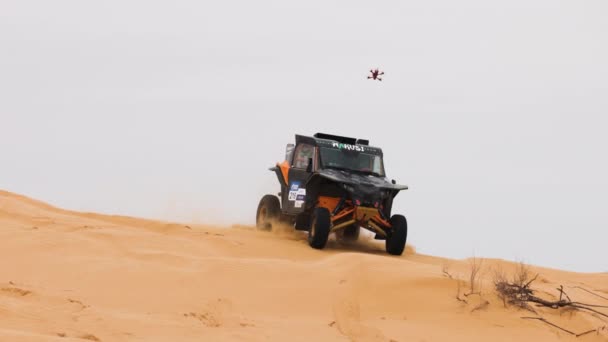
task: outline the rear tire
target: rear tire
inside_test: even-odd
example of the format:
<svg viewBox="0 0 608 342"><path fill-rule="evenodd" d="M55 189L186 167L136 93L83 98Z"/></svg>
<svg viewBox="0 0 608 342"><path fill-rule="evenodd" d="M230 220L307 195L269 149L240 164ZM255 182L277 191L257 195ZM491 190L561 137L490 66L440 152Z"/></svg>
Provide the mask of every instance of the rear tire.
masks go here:
<svg viewBox="0 0 608 342"><path fill-rule="evenodd" d="M390 220L392 227L391 231L386 240L386 250L389 254L394 255L402 255L405 248L407 237L407 223L406 218L402 215L393 215Z"/></svg>
<svg viewBox="0 0 608 342"><path fill-rule="evenodd" d="M273 195L264 195L259 203L256 214L256 228L263 230L271 230L273 222L277 222L280 218L281 211L279 199Z"/></svg>
<svg viewBox="0 0 608 342"><path fill-rule="evenodd" d="M308 241L310 246L316 249L323 249L327 242L329 235L331 227L331 221L330 214L328 209L319 207L313 210L309 232Z"/></svg>

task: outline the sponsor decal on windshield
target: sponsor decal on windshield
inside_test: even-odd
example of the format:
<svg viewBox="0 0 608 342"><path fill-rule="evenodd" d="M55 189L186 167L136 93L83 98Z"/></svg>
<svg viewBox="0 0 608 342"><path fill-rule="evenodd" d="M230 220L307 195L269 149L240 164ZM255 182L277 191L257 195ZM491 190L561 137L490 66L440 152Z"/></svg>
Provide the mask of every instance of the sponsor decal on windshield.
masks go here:
<svg viewBox="0 0 608 342"><path fill-rule="evenodd" d="M364 147L356 145L347 144L335 142L333 144L332 142L332 147L340 149L344 149L354 151L363 152L365 151Z"/></svg>

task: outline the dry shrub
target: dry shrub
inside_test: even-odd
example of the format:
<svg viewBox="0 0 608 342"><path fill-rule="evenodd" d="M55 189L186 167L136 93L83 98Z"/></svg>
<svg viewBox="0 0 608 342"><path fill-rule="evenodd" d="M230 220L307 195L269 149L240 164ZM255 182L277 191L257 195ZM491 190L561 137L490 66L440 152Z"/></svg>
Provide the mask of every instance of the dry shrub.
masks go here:
<svg viewBox="0 0 608 342"><path fill-rule="evenodd" d="M450 262L447 260L446 259L443 263L442 268L442 275L450 279L453 279L453 276L450 271Z"/></svg>
<svg viewBox="0 0 608 342"><path fill-rule="evenodd" d="M482 289L483 259L474 257L469 260L469 268L468 273L463 279L458 275L452 275L449 261L444 261L442 268L442 275L448 278L455 280L457 285L455 298L459 301L465 304L477 305L470 311L472 312L484 309L491 303L483 298ZM470 296L475 295L479 297L479 302L477 299L472 302ZM478 302L478 304L473 304Z"/></svg>
<svg viewBox="0 0 608 342"><path fill-rule="evenodd" d="M483 259L479 259L474 256L469 262L470 269L469 274L469 293L465 295L481 294L482 286L481 272L483 264Z"/></svg>

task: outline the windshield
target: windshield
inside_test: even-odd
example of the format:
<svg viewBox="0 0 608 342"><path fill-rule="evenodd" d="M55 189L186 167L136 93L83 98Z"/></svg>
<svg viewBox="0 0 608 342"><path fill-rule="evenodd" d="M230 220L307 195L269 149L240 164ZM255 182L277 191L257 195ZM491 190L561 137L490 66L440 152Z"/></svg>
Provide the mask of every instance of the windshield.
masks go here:
<svg viewBox="0 0 608 342"><path fill-rule="evenodd" d="M321 163L323 168L331 168L365 173L383 177L385 176L381 156L363 152L351 151L342 149L326 148L322 147L320 150Z"/></svg>

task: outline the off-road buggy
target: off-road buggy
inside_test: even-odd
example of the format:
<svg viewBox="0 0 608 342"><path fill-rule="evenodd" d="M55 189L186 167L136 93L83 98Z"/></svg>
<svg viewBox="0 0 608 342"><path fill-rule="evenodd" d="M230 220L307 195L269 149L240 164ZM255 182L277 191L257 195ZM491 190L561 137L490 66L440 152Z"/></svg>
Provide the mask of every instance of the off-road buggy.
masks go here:
<svg viewBox="0 0 608 342"><path fill-rule="evenodd" d="M284 222L293 226L298 230L308 231L308 241L311 247L319 249L324 248L331 233L335 233L337 238L347 240L358 240L360 228L365 228L375 233L375 239L386 240L386 249L389 254L402 255L407 237L407 221L403 215L391 215L393 200L399 191L408 189L407 185L397 185L394 180L390 181L386 177L383 162L383 154L380 148L369 146L370 141L321 133L317 133L312 136L295 135L295 144L287 144L285 160L269 169L276 173L281 189L277 196L269 194L262 197L257 208L256 219L256 226L261 229L270 229L274 223Z"/></svg>

